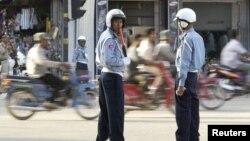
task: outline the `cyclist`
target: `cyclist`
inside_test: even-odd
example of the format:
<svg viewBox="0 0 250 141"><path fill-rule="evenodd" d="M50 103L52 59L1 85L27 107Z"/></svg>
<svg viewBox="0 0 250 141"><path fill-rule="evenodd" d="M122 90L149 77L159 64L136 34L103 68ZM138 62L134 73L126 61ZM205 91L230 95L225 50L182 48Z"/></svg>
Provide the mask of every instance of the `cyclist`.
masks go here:
<svg viewBox="0 0 250 141"><path fill-rule="evenodd" d="M64 89L65 85L64 81L63 81L58 77L52 74L49 70L49 68L57 68L62 67L69 68L70 64L69 63L53 61L49 60L46 55L47 51L47 49L49 46L51 38L48 34L43 32L38 32L40 33L35 33L33 36L34 41L36 42L32 48L28 51L26 62L27 73L29 77L38 79L40 80L51 87L55 90L52 97L50 98L45 102L44 103L44 107L53 109L58 107L57 105L52 102L58 97L60 92Z"/></svg>

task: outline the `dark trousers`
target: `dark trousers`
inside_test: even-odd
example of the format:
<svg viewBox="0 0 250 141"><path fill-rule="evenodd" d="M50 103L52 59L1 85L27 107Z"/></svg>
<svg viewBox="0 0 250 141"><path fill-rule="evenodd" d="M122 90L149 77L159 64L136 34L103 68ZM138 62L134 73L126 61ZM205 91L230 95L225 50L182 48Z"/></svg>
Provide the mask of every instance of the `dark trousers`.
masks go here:
<svg viewBox="0 0 250 141"><path fill-rule="evenodd" d="M76 72L77 76L84 75L88 74L88 68L87 64L85 64L77 62L76 65Z"/></svg>
<svg viewBox="0 0 250 141"><path fill-rule="evenodd" d="M124 100L123 83L122 78L120 75L112 73L103 73L102 71L99 81L99 102L101 111L99 116L98 127L98 134L96 140L97 141L106 141L109 137L110 141L124 141L124 135L123 137L124 127Z"/></svg>
<svg viewBox="0 0 250 141"><path fill-rule="evenodd" d="M49 74L46 74L38 79L41 80L41 81L49 86L54 89L54 92L52 96L49 100L52 101L57 97L58 97L59 91L64 89L66 85L66 83L62 80L56 76L52 74L48 73Z"/></svg>
<svg viewBox="0 0 250 141"><path fill-rule="evenodd" d="M178 141L199 141L199 125L200 121L199 112L199 100L197 94L197 73L193 73L189 72L186 79L185 86L186 90L182 96L179 96L175 95L176 101L176 120L177 124L176 139ZM177 88L179 81L177 76L176 83L176 88Z"/></svg>

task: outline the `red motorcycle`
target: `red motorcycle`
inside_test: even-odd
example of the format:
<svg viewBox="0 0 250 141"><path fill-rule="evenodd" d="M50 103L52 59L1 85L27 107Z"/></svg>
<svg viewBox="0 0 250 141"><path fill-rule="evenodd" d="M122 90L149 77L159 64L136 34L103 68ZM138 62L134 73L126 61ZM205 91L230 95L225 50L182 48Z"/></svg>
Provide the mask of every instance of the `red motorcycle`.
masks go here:
<svg viewBox="0 0 250 141"><path fill-rule="evenodd" d="M208 110L212 110L217 109L223 105L225 101L225 96L220 86L219 85L219 79L216 77L209 75L208 72L210 68L206 68L207 65L209 65L209 64L205 64L203 67L202 71L199 74L198 84L197 91L198 96L200 101L200 105L204 108Z"/></svg>
<svg viewBox="0 0 250 141"><path fill-rule="evenodd" d="M154 80L154 76L151 74L140 72L136 73L138 74L133 74L133 76L139 75L144 77L145 83L141 84L142 83L135 80L132 79L136 77L134 77L131 79L126 80L124 83L125 105L125 109L126 111L139 110L154 110L159 107L163 102L165 105L170 111L174 113L175 109L174 108L175 103L174 94L174 81L171 75L167 69L163 64L160 64L159 66L163 80L163 81L161 85L157 90L155 94L151 94L151 95L146 94L149 90L148 86L150 86Z"/></svg>
<svg viewBox="0 0 250 141"><path fill-rule="evenodd" d="M211 67L210 71L209 69L209 75L215 77L217 77L219 80L219 85L221 88L223 93L224 93L226 101L231 99L235 96L241 96L249 93L250 92L248 83L246 83L246 76L243 71L231 68L230 67L218 64L213 64Z"/></svg>
<svg viewBox="0 0 250 141"><path fill-rule="evenodd" d="M125 111L140 110L154 110L158 108L161 104L165 104L166 107L173 113L175 113L175 98L174 79L169 70L169 67L167 67L162 64L159 67L161 71L163 82L154 95L147 95L148 88L152 83L154 76L150 74L144 73L139 73L132 76L141 75L145 77L146 83L140 85L140 82L131 80L127 80L124 82L125 102ZM209 64L206 63L203 68L203 71L199 75L198 85L197 89L197 93L199 97L201 106L206 109L211 110L217 109L217 108L221 107L224 103L225 98L218 83L219 79L215 77L211 77L206 74L207 73L204 68Z"/></svg>

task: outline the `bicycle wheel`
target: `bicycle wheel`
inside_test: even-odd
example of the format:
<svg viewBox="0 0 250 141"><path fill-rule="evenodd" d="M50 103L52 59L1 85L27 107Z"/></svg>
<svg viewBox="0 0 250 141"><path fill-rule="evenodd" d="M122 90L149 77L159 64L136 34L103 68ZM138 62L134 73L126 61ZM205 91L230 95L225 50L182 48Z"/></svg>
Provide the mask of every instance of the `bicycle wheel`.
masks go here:
<svg viewBox="0 0 250 141"><path fill-rule="evenodd" d="M222 91L221 87L219 85L215 84L207 84L206 89L205 91L205 87L203 90L201 90L198 92L201 106L205 108L205 109L212 110L217 109L223 105L225 101L225 95Z"/></svg>
<svg viewBox="0 0 250 141"><path fill-rule="evenodd" d="M167 95L169 96L165 98L165 102L166 106L171 113L175 114L176 113L175 108L175 93L173 92L169 95Z"/></svg>
<svg viewBox="0 0 250 141"><path fill-rule="evenodd" d="M24 104L23 103L31 102L32 101L36 101L36 99L32 94L30 91L26 90L17 90L12 92L11 92L9 97L8 98L6 102L6 107L8 112L15 118L19 120L26 120L32 117L35 113L35 111L31 110L27 110L17 107L26 107L22 105Z"/></svg>
<svg viewBox="0 0 250 141"><path fill-rule="evenodd" d="M83 118L88 120L92 120L98 117L99 115L100 110L99 105L99 101L98 92L94 90L86 90L81 94L85 94L84 98L88 98L86 99L91 103L90 105L82 104L81 105L81 101L83 97L80 94L77 99L78 100L77 104L78 103L75 108L76 111L79 116Z"/></svg>

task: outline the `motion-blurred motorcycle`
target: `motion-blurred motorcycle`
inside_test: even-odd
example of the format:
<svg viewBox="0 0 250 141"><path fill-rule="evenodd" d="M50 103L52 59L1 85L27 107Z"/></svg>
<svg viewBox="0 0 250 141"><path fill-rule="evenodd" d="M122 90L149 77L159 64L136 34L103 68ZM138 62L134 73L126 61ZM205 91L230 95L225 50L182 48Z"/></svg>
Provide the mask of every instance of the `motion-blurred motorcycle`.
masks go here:
<svg viewBox="0 0 250 141"><path fill-rule="evenodd" d="M134 80L129 79L125 81L124 85L125 97L125 110L129 111L134 110L153 110L157 108L162 104L165 104L168 109L173 113L175 113L175 98L174 81L173 77L177 73L173 70L173 66L171 67L172 73L168 70L169 66L163 65L159 67L161 71L163 82L154 95L146 95L149 90L148 85L149 87L152 83L155 77L151 74L144 73L139 72L134 75L141 75L145 77L146 83L141 84L140 82ZM208 65L205 63L202 70L199 74L199 78L197 88L197 93L200 100L201 106L208 110L212 110L216 109L220 107L224 104L224 96L218 84L218 78L214 77L210 77L205 74L204 68Z"/></svg>
<svg viewBox="0 0 250 141"><path fill-rule="evenodd" d="M224 104L225 100L225 96L223 92L220 90L222 90L220 86L218 85L219 81L219 77L218 79L217 77L208 75L211 63L210 65L209 62L206 62L199 73L197 89L197 94L199 98L200 104L202 107L208 110L214 110L219 108Z"/></svg>
<svg viewBox="0 0 250 141"><path fill-rule="evenodd" d="M222 89L224 94L225 94L225 100L229 100L235 96L238 96L249 93L249 87L247 87L245 79L247 79L246 78L243 72L239 70L231 68L230 67L218 64L213 64L209 70L208 74L213 77L215 77L219 78L219 85Z"/></svg>
<svg viewBox="0 0 250 141"><path fill-rule="evenodd" d="M159 66L163 80L162 84L161 85L156 91L154 94L147 94L149 90L149 87L152 83L155 77L151 74L143 72L140 72L133 74L133 76L129 79L124 82L124 86L125 102L125 111L140 110L153 110L157 109L160 105L164 103L167 108L172 112L174 113L175 109L174 108L175 103L174 94L174 83L173 79L171 75L167 69L167 67L162 64L159 65ZM141 82L137 80L133 79L134 77L135 79L136 75L140 75L140 76L144 77L144 82Z"/></svg>
<svg viewBox="0 0 250 141"><path fill-rule="evenodd" d="M15 118L21 120L26 120L30 118L37 112L48 111L52 111L60 109L68 105L75 108L78 115L85 119L90 120L97 118L99 114L98 93L96 88L96 84L89 80L90 78L85 75L80 76L76 76L73 70L64 71L62 75L64 79L68 84L63 95L59 95L65 99L64 101L59 101L57 104L59 108L54 109L50 109L46 108L43 104L46 100L52 96L52 90L46 85L37 79L32 79L27 77L19 76L5 76L2 82L2 86L6 88L7 93L6 102L6 107L9 113Z"/></svg>

